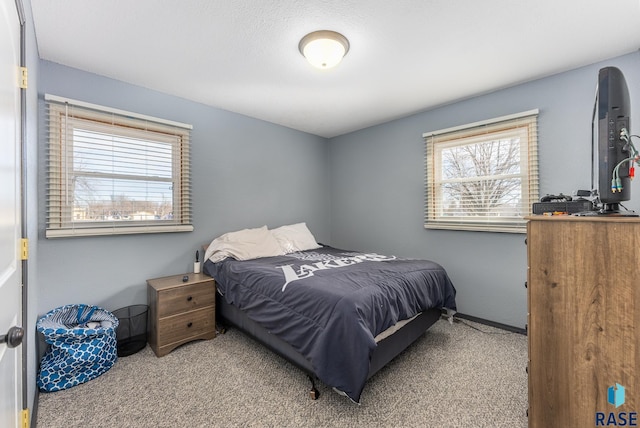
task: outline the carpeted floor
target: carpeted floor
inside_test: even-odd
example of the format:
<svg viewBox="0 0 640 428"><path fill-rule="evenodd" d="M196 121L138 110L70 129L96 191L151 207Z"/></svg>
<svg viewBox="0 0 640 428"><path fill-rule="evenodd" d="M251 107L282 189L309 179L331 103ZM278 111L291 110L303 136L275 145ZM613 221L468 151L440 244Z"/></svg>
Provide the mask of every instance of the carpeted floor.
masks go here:
<svg viewBox="0 0 640 428"><path fill-rule="evenodd" d="M320 397L317 401L309 400L310 381L303 372L233 328L213 340L194 342L181 347L164 357L158 359L148 346L137 354L119 359L112 369L97 379L70 389L53 393L40 393L37 414L37 427L285 427L509 427L527 427L527 379L525 369L527 361L527 340L525 336L465 321L451 324L441 319L413 345L368 381L358 406L319 382Z"/></svg>

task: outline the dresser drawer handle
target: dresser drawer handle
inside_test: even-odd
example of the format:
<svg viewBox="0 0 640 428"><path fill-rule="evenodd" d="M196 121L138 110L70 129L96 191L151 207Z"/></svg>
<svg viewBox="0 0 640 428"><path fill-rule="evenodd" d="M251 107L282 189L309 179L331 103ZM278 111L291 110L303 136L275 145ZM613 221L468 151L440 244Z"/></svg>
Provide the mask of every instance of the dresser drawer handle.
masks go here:
<svg viewBox="0 0 640 428"><path fill-rule="evenodd" d="M194 297L191 296L187 297L187 301L189 301L189 302L193 300L193 298Z"/></svg>
<svg viewBox="0 0 640 428"><path fill-rule="evenodd" d="M188 328L191 328L193 324L192 322L189 322L187 325Z"/></svg>

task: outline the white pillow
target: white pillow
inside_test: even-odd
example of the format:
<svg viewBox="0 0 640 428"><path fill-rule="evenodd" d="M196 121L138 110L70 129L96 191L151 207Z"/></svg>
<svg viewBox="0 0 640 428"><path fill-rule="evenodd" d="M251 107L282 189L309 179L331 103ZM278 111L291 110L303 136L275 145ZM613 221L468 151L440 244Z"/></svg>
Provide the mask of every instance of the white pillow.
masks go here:
<svg viewBox="0 0 640 428"><path fill-rule="evenodd" d="M227 233L213 240L207 249L204 260L209 259L214 262L220 261L228 257L232 257L238 260L249 260L264 257L280 256L284 254L278 242L273 236L266 226L260 228L244 229L239 231Z"/></svg>
<svg viewBox="0 0 640 428"><path fill-rule="evenodd" d="M295 224L282 226L271 230L273 235L279 244L283 252L287 254L298 251L302 251L319 248L321 247L316 241L314 237L307 227L305 222Z"/></svg>

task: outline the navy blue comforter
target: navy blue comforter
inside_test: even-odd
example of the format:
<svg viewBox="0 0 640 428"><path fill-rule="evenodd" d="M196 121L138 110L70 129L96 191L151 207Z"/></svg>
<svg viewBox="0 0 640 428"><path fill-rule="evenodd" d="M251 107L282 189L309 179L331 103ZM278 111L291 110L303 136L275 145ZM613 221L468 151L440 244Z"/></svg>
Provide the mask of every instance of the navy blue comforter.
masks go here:
<svg viewBox="0 0 640 428"><path fill-rule="evenodd" d="M248 317L291 345L310 361L317 375L324 383L346 393L353 401L358 402L368 375L370 356L376 345L374 337L399 321L431 308L456 309L455 289L444 269L434 262L423 260L401 259L391 256L347 251L326 247L282 256L243 261L228 258L218 263L206 261L204 271L215 279L226 301L245 311Z"/></svg>

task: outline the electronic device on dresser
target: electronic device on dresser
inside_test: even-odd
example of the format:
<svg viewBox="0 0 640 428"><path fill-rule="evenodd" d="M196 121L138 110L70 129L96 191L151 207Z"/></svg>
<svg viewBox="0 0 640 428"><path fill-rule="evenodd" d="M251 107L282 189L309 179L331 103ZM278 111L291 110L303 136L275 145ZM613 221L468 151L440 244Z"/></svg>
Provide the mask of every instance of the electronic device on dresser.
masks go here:
<svg viewBox="0 0 640 428"><path fill-rule="evenodd" d="M591 201L581 197L575 199L570 196L561 193L558 195L546 195L540 198L540 202L533 203L532 208L532 213L536 215L563 214L573 214L593 210L593 205Z"/></svg>
<svg viewBox="0 0 640 428"><path fill-rule="evenodd" d="M592 162L592 182L597 193L598 210L576 215L624 215L637 216L637 214L622 207L620 203L630 200L630 181L634 173L634 165L640 158L631 140L630 127L630 102L629 91L623 74L617 67L606 67L599 70L598 78L597 99L594 108L594 121L597 107L597 137L592 150L592 157L597 153L597 162ZM594 179L593 169L597 164L597 183L593 183Z"/></svg>

